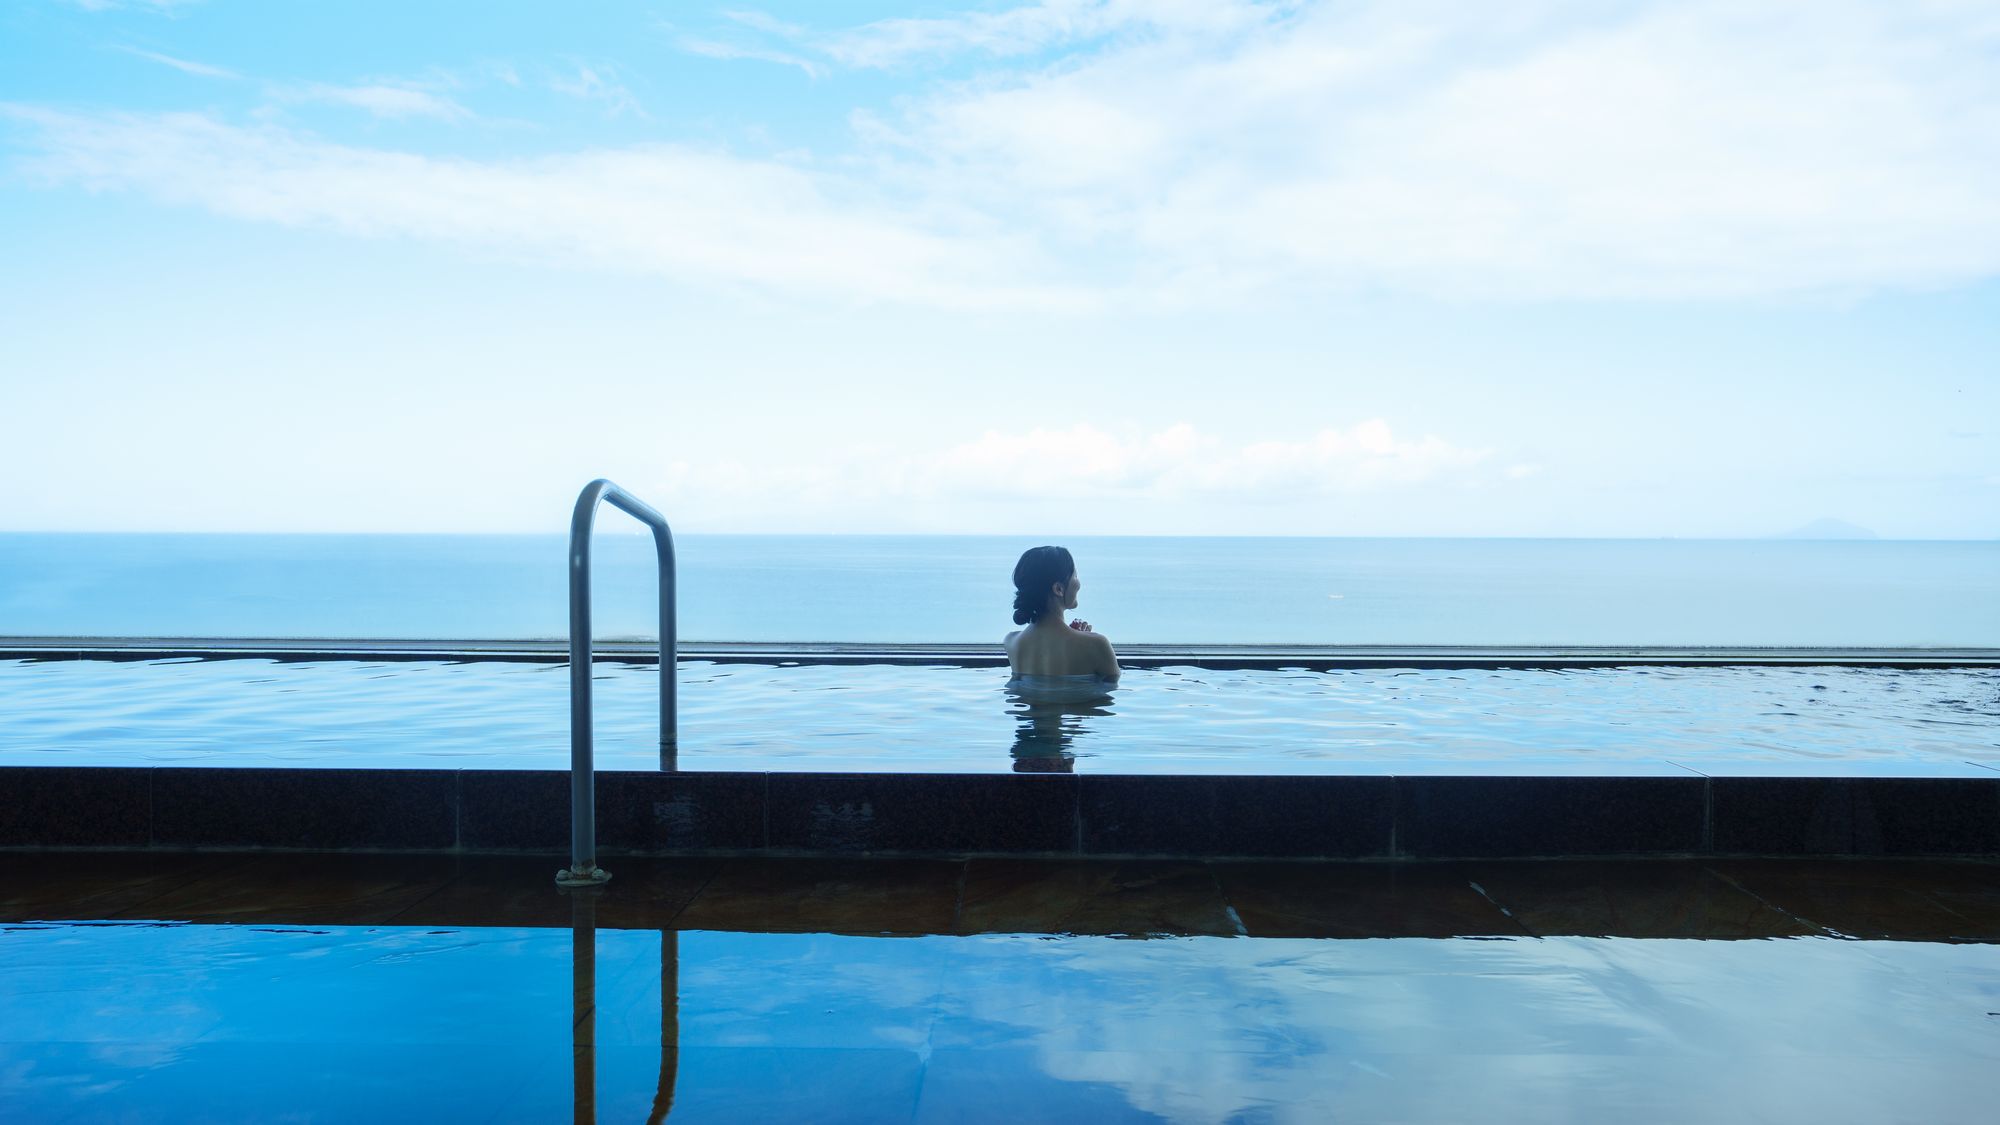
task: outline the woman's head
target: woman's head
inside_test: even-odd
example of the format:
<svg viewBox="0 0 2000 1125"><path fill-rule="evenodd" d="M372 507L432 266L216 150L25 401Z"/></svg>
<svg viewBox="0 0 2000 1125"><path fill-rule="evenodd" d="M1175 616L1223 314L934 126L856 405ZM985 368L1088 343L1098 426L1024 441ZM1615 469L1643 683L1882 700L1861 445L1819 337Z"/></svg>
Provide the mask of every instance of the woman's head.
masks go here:
<svg viewBox="0 0 2000 1125"><path fill-rule="evenodd" d="M1073 609L1077 584L1073 559L1068 549L1056 546L1039 546L1024 552L1014 571L1015 598L1013 619L1016 624L1026 625L1039 620L1053 605Z"/></svg>

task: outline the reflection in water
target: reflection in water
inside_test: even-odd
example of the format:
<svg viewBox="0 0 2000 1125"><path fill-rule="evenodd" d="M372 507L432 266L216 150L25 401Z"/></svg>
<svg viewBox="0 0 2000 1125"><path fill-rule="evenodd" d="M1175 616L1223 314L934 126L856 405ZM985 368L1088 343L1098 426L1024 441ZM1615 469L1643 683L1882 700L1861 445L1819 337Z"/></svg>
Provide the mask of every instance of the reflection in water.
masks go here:
<svg viewBox="0 0 2000 1125"><path fill-rule="evenodd" d="M576 1125L592 1125L596 1119L596 1075L597 953L595 912L597 900L604 890L601 886L565 891L570 897L572 924L571 957L572 981L572 1098ZM660 1061L656 1090L648 1117L648 1125L659 1125L671 1113L678 1076L679 1020L679 933L664 928L660 932Z"/></svg>
<svg viewBox="0 0 2000 1125"><path fill-rule="evenodd" d="M0 925L0 1121L551 1121L592 1121L1220 1120L1522 1122L1569 1120L1991 1121L2000 1025L2000 944L1811 937L1737 941L1555 936L1533 939L1120 938L1019 933L888 936L619 929L617 886L571 897L571 928L187 925L152 922ZM1671 897L1650 899L1649 919L1689 909ZM1987 886L1980 870L1954 885Z"/></svg>
<svg viewBox="0 0 2000 1125"><path fill-rule="evenodd" d="M596 954L595 909L597 895L592 888L571 895L572 929L571 959L572 973L572 1072L574 1119L579 1125L589 1125L596 1120L595 1096Z"/></svg>
<svg viewBox="0 0 2000 1125"><path fill-rule="evenodd" d="M661 1061L655 1096L648 1118L648 1125L656 1125L666 1119L672 1108L677 1080L680 1036L679 1019L679 935L677 931L662 929L660 952Z"/></svg>
<svg viewBox="0 0 2000 1125"><path fill-rule="evenodd" d="M1017 723L1012 751L1015 772L1074 772L1074 739L1086 730L1084 718L1114 715L1110 707L1114 686L1093 675L1072 676L1018 676L1007 681L1004 689L1009 702L1008 713Z"/></svg>

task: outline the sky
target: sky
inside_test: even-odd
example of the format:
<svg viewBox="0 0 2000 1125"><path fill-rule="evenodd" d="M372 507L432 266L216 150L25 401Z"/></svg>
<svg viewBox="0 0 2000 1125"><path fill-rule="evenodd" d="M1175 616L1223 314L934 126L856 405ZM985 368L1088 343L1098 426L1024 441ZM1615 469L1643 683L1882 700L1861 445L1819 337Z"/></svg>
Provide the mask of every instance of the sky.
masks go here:
<svg viewBox="0 0 2000 1125"><path fill-rule="evenodd" d="M561 532L582 485L609 476L688 532L1759 537L1834 518L1892 538L2000 538L2000 7L1987 0L1507 3L1050 0L1044 3L260 3L190 0L18 0L0 7L0 443L0 531Z"/></svg>

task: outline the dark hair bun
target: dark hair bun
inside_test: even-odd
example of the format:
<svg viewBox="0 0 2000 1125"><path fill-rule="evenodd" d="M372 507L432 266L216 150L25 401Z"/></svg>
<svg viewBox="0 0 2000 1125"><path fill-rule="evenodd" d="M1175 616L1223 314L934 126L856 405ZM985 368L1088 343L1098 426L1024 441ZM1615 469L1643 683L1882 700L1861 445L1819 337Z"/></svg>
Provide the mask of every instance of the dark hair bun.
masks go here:
<svg viewBox="0 0 2000 1125"><path fill-rule="evenodd" d="M1040 546L1025 551L1014 570L1013 581L1015 588L1013 622L1023 626L1039 619L1046 611L1052 587L1067 583L1075 571L1073 559L1067 549L1057 546Z"/></svg>

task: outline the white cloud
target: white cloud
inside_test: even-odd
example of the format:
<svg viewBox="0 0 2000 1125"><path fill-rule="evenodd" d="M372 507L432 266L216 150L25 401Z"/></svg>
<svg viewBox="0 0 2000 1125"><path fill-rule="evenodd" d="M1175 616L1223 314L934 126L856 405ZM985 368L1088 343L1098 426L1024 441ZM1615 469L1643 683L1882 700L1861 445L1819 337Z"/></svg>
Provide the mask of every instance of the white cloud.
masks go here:
<svg viewBox="0 0 2000 1125"><path fill-rule="evenodd" d="M1119 437L1084 423L1064 430L1038 428L1023 432L990 431L975 440L945 450L912 477L928 488L987 496L1060 497L1077 490L1089 492L1145 491L1166 486L1198 469L1201 457L1219 454L1216 443L1183 422L1155 434Z"/></svg>
<svg viewBox="0 0 2000 1125"><path fill-rule="evenodd" d="M645 111L631 91L617 81L611 69L578 64L573 75L559 75L549 79L548 86L552 91L574 98L603 102L612 116L628 112L644 118Z"/></svg>
<svg viewBox="0 0 2000 1125"><path fill-rule="evenodd" d="M858 300L888 299L937 305L1075 304L1074 294L1021 284L1019 278L1033 275L1032 248L1001 232L931 231L921 210L893 211L874 202L866 188L772 162L746 160L674 146L644 146L528 159L477 161L345 146L275 128L240 128L197 114L86 115L15 106L0 111L40 129L41 152L21 165L31 176L98 189L129 189L247 220L332 228L368 236L421 236L562 262L654 273L692 282L744 284Z"/></svg>
<svg viewBox="0 0 2000 1125"><path fill-rule="evenodd" d="M1145 5L1073 0L932 19L889 20L831 34L747 19L799 49L856 67L971 51L1004 58L1110 36L1108 46L1019 72L993 71L910 101L900 122L859 114L859 133L902 158L901 173L1030 229L1149 296L1197 300L1307 285L1503 298L1711 298L1847 288L1953 285L2000 273L2000 69L1990 66L2000 21L1990 5L1949 2L1893 7L1862 3L1658 3L1623 6Z"/></svg>
<svg viewBox="0 0 2000 1125"><path fill-rule="evenodd" d="M936 181L1057 237L1126 253L1130 275L1163 292L1332 285L1488 297L1715 297L1853 286L1954 284L2000 271L2000 68L1991 67L1995 18L1975 7L1780 3L1756 7L1687 3L1649 7L1626 20L1528 21L1516 10L1474 5L1405 17L1402 9L1325 7L1267 24L1218 48L1194 36L1163 35L1055 67L944 90L911 109L893 139L931 161Z"/></svg>
<svg viewBox="0 0 2000 1125"><path fill-rule="evenodd" d="M1260 16L1282 10L1276 6L1205 0L1149 0L1047 0L1041 3L993 12L969 12L946 17L885 19L827 37L821 46L829 56L845 64L863 67L885 67L924 57L973 52L1002 57L1032 54L1064 45L1136 29L1210 35L1235 29Z"/></svg>
<svg viewBox="0 0 2000 1125"><path fill-rule="evenodd" d="M729 13L736 26L781 45L704 44L710 54L761 52L799 66L867 65L968 52L996 68L899 99L893 112L855 113L855 144L780 161L650 146L485 164L376 151L195 119L41 114L44 175L162 194L247 217L451 239L689 278L928 304L1002 304L1037 297L1168 305L1385 291L1471 299L1718 299L1968 284L2000 272L2000 14L1989 4L1948 0L1886 6L1857 0L1504 5L1051 3L815 33L753 13ZM408 86L310 87L305 95L402 116L461 116L457 104ZM550 88L636 114L638 101L608 68L579 65ZM297 182L307 168L327 176L325 187Z"/></svg>
<svg viewBox="0 0 2000 1125"><path fill-rule="evenodd" d="M723 60L751 60L768 62L800 69L809 76L818 77L824 72L821 66L795 54L766 48L744 46L708 39L683 36L677 37L676 44L681 50L705 57Z"/></svg>
<svg viewBox="0 0 2000 1125"><path fill-rule="evenodd" d="M453 100L413 86L384 83L365 83L354 85L312 84L272 87L269 93L275 100L339 105L359 109L378 117L393 119L424 118L448 121L460 120L471 116L470 111Z"/></svg>
<svg viewBox="0 0 2000 1125"><path fill-rule="evenodd" d="M117 10L142 10L171 15L180 9L191 7L204 2L204 0L68 0L76 7L89 12L101 12Z"/></svg>
<svg viewBox="0 0 2000 1125"><path fill-rule="evenodd" d="M884 68L967 53L1006 58L1039 53L1120 33L1167 31L1215 36L1282 14L1295 4L1259 4L1228 0L1045 0L1041 3L994 11L972 11L937 17L891 18L825 34L754 11L732 11L724 14L740 25L789 42L842 65L865 68Z"/></svg>
<svg viewBox="0 0 2000 1125"><path fill-rule="evenodd" d="M811 30L803 25L786 22L759 11L742 9L734 9L721 12L726 19L751 29L790 39L804 38L812 34Z"/></svg>
<svg viewBox="0 0 2000 1125"><path fill-rule="evenodd" d="M1385 420L1371 419L1344 429L1328 427L1302 439L1257 441L1231 447L1184 422L1155 433L1120 437L1085 424L1062 430L1036 429L1021 433L990 432L976 440L945 451L913 477L945 491L970 494L1057 498L1077 493L1140 494L1164 498L1200 496L1257 496L1261 501L1370 490L1431 482L1476 466L1490 454L1487 450L1459 448L1432 434L1416 440L1398 439Z"/></svg>
<svg viewBox="0 0 2000 1125"><path fill-rule="evenodd" d="M1389 492L1434 485L1487 483L1489 450L1460 447L1437 436L1401 438L1380 418L1343 428L1329 427L1299 438L1229 443L1182 422L1154 432L1114 433L1086 423L1067 428L991 431L966 442L912 453L857 448L820 451L807 464L678 462L650 486L676 508L742 512L745 505L779 503L842 515L842 505L927 504L943 511L986 502L1108 500L1150 503L1213 502L1278 506L1334 496Z"/></svg>
<svg viewBox="0 0 2000 1125"><path fill-rule="evenodd" d="M128 46L120 45L114 49L196 76L224 79L238 79L240 75L227 69Z"/></svg>

